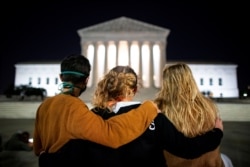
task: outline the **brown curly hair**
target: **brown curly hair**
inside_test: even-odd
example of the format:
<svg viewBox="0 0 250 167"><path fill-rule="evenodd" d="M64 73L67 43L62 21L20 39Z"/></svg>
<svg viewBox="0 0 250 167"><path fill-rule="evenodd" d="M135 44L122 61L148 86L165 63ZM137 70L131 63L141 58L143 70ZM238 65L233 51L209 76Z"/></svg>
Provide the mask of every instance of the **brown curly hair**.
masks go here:
<svg viewBox="0 0 250 167"><path fill-rule="evenodd" d="M137 90L138 84L138 77L134 70L129 66L117 66L112 69L105 75L104 75L103 79L99 81L92 100L92 104L94 107L103 108L108 108L108 102L111 101L120 101L125 98L129 96L134 96Z"/></svg>

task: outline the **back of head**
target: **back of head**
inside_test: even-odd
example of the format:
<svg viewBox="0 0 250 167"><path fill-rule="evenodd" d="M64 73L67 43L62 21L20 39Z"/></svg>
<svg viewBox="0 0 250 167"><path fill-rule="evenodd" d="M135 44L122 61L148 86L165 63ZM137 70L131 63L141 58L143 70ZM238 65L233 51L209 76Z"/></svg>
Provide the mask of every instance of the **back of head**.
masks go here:
<svg viewBox="0 0 250 167"><path fill-rule="evenodd" d="M71 94L75 96L79 96L83 91L85 91L87 83L87 80L89 76L91 68L91 66L88 59L82 55L77 54L73 54L64 58L61 63L61 72L60 76L62 83L62 92L65 88L69 90L63 93L66 93ZM78 88L80 91L80 93L74 94L74 88ZM78 85L82 85L83 82L85 86L83 87Z"/></svg>
<svg viewBox="0 0 250 167"><path fill-rule="evenodd" d="M62 81L76 83L80 81L84 78L87 78L89 75L91 68L91 66L88 59L82 55L77 54L73 54L64 58L61 63L61 67Z"/></svg>
<svg viewBox="0 0 250 167"><path fill-rule="evenodd" d="M163 71L163 78L162 85L161 89L156 96L155 102L156 102L158 106L175 125L180 130L185 134L189 136L194 136L202 133L207 130L210 130L214 125L217 109L214 103L200 92L190 68L187 64L183 63L177 63L177 64L166 66Z"/></svg>
<svg viewBox="0 0 250 167"><path fill-rule="evenodd" d="M166 65L164 69L163 70L163 76L161 89L157 94L156 102L159 104L160 109L165 108L165 103L163 102L169 101L173 103L175 105L180 102L182 103L186 101L186 102L191 101L195 99L199 92L198 86L197 86L191 70L187 64L183 63L178 63L176 64L170 65Z"/></svg>
<svg viewBox="0 0 250 167"><path fill-rule="evenodd" d="M194 78L192 72L190 68L187 64L183 63L177 63L177 64L166 66L163 71L163 83L162 87L163 91L165 91L169 93L171 99L174 100L181 100L179 99L186 100L194 100L194 99L197 95L199 91L198 87Z"/></svg>
<svg viewBox="0 0 250 167"><path fill-rule="evenodd" d="M138 81L137 80L137 75L133 69L131 67L127 66L116 66L108 72L98 84L92 101L93 106L99 107L102 108L106 108L107 106L107 102L110 101L121 101L125 98L134 96L137 90Z"/></svg>

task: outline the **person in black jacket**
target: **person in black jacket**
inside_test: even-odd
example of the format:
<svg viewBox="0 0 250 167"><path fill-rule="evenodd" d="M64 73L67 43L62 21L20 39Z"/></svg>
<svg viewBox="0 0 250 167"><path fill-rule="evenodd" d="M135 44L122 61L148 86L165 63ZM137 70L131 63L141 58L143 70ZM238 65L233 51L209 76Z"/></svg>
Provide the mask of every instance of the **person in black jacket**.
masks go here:
<svg viewBox="0 0 250 167"><path fill-rule="evenodd" d="M167 150L173 154L183 158L192 159L197 157L207 152L215 149L219 144L223 135L222 131L217 127L203 135L192 138L188 138L178 131L175 127L164 114L159 114L145 132L139 137L133 141L116 149L109 148L89 141L88 147L89 151L88 155L91 166L119 166L123 167L140 165L141 166L149 166L162 167L166 166L163 150ZM115 115L125 113L133 108L137 108L141 103L133 100L138 87L138 79L136 74L132 68L128 66L116 66L108 72L98 84L92 101L93 106L92 111L99 115L104 119L107 119ZM221 120L217 118L217 126L223 128Z"/></svg>

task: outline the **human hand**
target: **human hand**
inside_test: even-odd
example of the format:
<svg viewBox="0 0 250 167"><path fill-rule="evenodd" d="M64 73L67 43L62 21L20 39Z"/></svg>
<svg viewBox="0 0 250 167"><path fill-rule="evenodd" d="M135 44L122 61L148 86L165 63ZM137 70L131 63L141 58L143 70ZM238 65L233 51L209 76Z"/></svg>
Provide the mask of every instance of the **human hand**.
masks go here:
<svg viewBox="0 0 250 167"><path fill-rule="evenodd" d="M154 108L155 106L156 111L158 112L156 113L161 113L161 110L160 110L155 102L151 100L147 100L142 103L149 102L153 105Z"/></svg>
<svg viewBox="0 0 250 167"><path fill-rule="evenodd" d="M153 105L157 108L157 113L161 113L161 110L159 109L157 104L153 101L152 100Z"/></svg>
<svg viewBox="0 0 250 167"><path fill-rule="evenodd" d="M223 125L222 121L220 117L217 117L215 123L215 128L218 128L222 130L223 132Z"/></svg>
<svg viewBox="0 0 250 167"><path fill-rule="evenodd" d="M29 147L33 148L33 143L29 142L28 145Z"/></svg>

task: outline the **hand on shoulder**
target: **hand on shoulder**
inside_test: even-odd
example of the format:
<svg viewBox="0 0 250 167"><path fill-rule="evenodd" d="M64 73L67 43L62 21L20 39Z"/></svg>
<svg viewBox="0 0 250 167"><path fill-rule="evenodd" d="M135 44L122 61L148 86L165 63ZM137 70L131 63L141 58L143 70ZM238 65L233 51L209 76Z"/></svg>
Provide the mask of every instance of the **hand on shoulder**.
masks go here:
<svg viewBox="0 0 250 167"><path fill-rule="evenodd" d="M218 128L222 130L223 132L223 123L221 118L219 117L217 117L215 123L215 128Z"/></svg>
<svg viewBox="0 0 250 167"><path fill-rule="evenodd" d="M147 102L152 103L152 105L156 108L157 112L157 113L161 113L161 110L160 110L155 102L151 100L146 100L142 103L149 103Z"/></svg>

